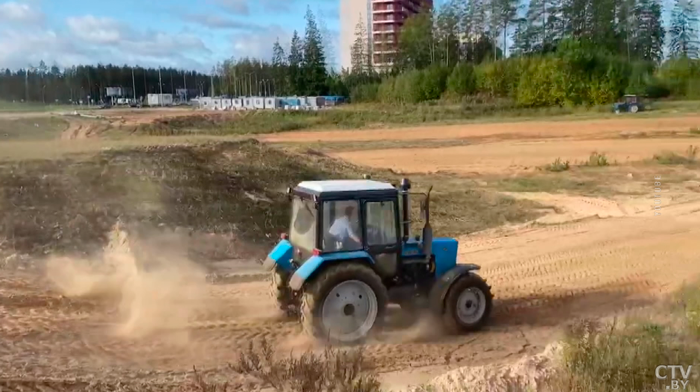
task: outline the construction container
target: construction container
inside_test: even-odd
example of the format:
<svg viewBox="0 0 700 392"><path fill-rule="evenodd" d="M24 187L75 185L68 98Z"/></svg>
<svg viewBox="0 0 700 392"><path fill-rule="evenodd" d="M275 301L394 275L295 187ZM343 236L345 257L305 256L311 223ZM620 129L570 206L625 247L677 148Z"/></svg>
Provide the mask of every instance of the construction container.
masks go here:
<svg viewBox="0 0 700 392"><path fill-rule="evenodd" d="M243 108L247 110L254 110L255 108L254 103L252 98L248 97L247 98L243 98Z"/></svg>
<svg viewBox="0 0 700 392"><path fill-rule="evenodd" d="M147 102L149 106L169 106L173 104L173 98L172 94L148 94L147 98Z"/></svg>
<svg viewBox="0 0 700 392"><path fill-rule="evenodd" d="M255 109L263 110L265 107L264 101L265 102L264 98L260 97L254 97L253 100L253 105Z"/></svg>
<svg viewBox="0 0 700 392"><path fill-rule="evenodd" d="M279 109L283 107L283 101L281 98L273 97L267 97L269 98L265 98L264 103L265 109Z"/></svg>
<svg viewBox="0 0 700 392"><path fill-rule="evenodd" d="M238 98L234 98L233 100L232 98L232 108L235 110L241 110L243 106L243 104L242 99Z"/></svg>

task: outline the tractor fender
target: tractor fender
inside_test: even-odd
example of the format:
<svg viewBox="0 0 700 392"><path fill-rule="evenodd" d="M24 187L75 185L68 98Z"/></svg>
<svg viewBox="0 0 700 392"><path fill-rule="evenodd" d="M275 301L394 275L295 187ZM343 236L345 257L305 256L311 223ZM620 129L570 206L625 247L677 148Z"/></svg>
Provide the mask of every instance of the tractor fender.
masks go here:
<svg viewBox="0 0 700 392"><path fill-rule="evenodd" d="M429 294L429 299L430 309L438 315L443 315L445 299L453 283L463 276L480 269L480 266L475 264L459 264L454 267L442 275L433 285Z"/></svg>
<svg viewBox="0 0 700 392"><path fill-rule="evenodd" d="M370 254L365 251L355 251L351 252L344 252L324 254L316 256L313 256L304 262L293 274L289 282L289 286L292 290L297 291L301 290L305 282L314 276L320 270L332 263L353 261L358 260L367 263L372 266L374 265L374 261Z"/></svg>
<svg viewBox="0 0 700 392"><path fill-rule="evenodd" d="M267 256L263 264L263 268L267 271L273 270L278 265L284 271L290 272L294 269L291 261L293 257L293 245L287 240L281 240Z"/></svg>

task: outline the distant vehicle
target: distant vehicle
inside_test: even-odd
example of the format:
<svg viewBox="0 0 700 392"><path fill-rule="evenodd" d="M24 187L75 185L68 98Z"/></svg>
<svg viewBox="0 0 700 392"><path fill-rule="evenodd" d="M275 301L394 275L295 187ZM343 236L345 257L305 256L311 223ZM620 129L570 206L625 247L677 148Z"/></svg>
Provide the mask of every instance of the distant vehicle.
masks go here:
<svg viewBox="0 0 700 392"><path fill-rule="evenodd" d="M644 110L645 106L640 97L632 94L628 94L623 97L624 101L613 104L613 111L617 114L624 112L636 113Z"/></svg>

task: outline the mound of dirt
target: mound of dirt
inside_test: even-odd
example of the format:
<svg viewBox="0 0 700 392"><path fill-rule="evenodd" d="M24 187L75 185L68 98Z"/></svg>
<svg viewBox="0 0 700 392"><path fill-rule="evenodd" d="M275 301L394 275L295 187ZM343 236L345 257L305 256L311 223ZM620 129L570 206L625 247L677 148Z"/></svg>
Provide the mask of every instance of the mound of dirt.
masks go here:
<svg viewBox="0 0 700 392"><path fill-rule="evenodd" d="M472 392L512 391L537 391L556 370L557 362L561 356L562 348L561 343L554 343L547 346L542 353L532 356L525 356L515 363L472 367L466 367L451 371L432 380L429 385L431 391L442 392L458 392L468 390Z"/></svg>
<svg viewBox="0 0 700 392"><path fill-rule="evenodd" d="M182 231L190 242L197 245L191 249L193 259L202 256L212 260L257 256L272 243L288 225L288 200L284 191L286 187L305 180L334 178L339 175L331 163L318 164L316 157L288 154L251 140L247 141L190 146L170 146L148 147L126 150L103 151L95 156L53 161L25 161L0 164L0 203L3 213L0 223L0 249L21 254L42 255L55 252L85 254L99 252L108 242L108 233L118 219L127 224L140 223L139 227L158 228L165 231Z"/></svg>

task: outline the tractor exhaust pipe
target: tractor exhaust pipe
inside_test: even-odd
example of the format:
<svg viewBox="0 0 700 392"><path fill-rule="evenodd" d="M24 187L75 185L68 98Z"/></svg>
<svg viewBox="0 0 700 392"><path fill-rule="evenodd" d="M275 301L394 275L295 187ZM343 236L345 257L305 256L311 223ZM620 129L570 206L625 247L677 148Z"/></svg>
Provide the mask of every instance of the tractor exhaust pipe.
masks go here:
<svg viewBox="0 0 700 392"><path fill-rule="evenodd" d="M422 207L426 223L423 229L423 251L425 255L427 263L428 261L429 263L432 256L432 249L433 235L432 228L430 224L430 194L432 190L432 185L428 191Z"/></svg>
<svg viewBox="0 0 700 392"><path fill-rule="evenodd" d="M402 213L403 237L403 242L407 242L410 237L410 209L409 198L408 193L411 188L411 183L407 178L403 178L400 184L400 188L402 200L403 209Z"/></svg>

